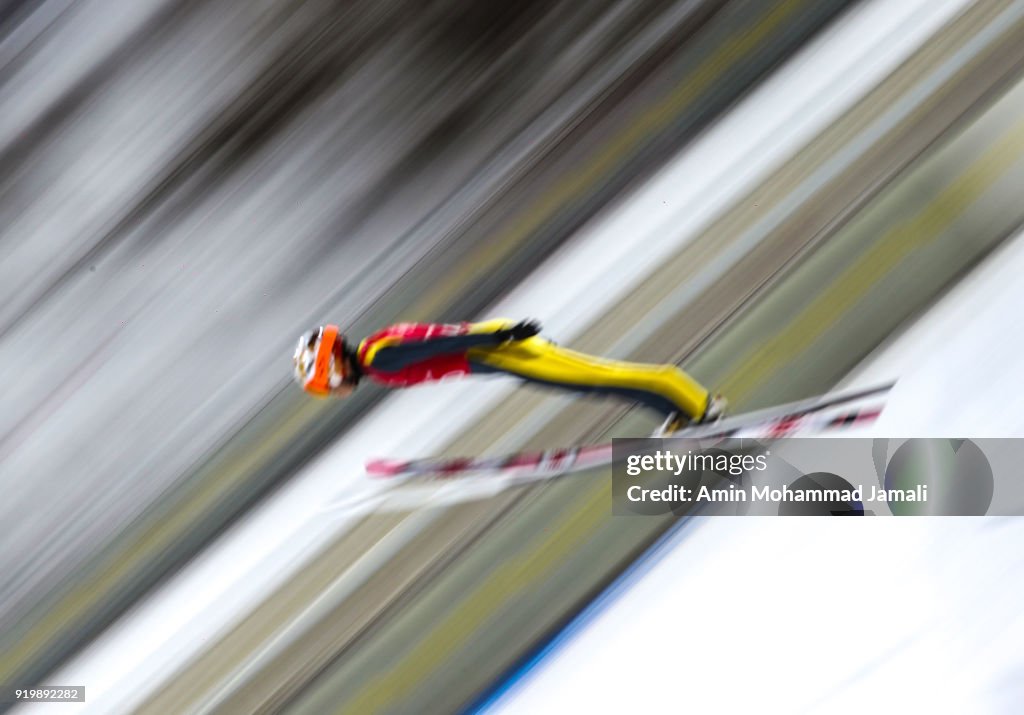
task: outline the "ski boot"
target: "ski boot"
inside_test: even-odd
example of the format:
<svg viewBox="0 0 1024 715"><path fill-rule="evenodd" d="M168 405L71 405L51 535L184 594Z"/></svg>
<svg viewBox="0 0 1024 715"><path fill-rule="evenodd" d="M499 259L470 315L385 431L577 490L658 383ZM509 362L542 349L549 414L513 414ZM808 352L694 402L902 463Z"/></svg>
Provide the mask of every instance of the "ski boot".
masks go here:
<svg viewBox="0 0 1024 715"><path fill-rule="evenodd" d="M692 420L684 414L679 412L672 412L654 434L657 438L669 435L689 426L694 426L715 423L723 417L728 406L728 400L719 394L709 395L708 402L703 415L698 420Z"/></svg>
<svg viewBox="0 0 1024 715"><path fill-rule="evenodd" d="M694 424L708 424L716 422L723 418L728 408L728 400L718 393L709 397L707 406L704 415Z"/></svg>

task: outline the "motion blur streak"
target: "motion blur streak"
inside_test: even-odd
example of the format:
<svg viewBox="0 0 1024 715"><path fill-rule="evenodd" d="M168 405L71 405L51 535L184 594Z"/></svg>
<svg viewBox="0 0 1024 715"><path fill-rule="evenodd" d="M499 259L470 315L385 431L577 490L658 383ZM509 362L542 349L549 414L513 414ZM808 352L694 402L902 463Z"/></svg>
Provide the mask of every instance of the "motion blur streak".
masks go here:
<svg viewBox="0 0 1024 715"><path fill-rule="evenodd" d="M498 8L473 4L390 2L241 4L218 0L205 3L78 2L63 8L26 6L8 39L22 38L3 70L4 135L0 283L0 372L6 404L0 423L5 442L2 573L0 680L32 679L47 671L270 490L380 398L368 391L343 407L312 404L286 387L286 356L297 329L339 315L355 334L399 317L461 318L478 314L620 191L654 168L847 3L798 2L522 2ZM104 345L95 373L50 397L55 380ZM60 324L64 347L22 357L37 335ZM553 207L544 197L560 192L570 203ZM666 98L687 84L686 101Z"/></svg>
<svg viewBox="0 0 1024 715"><path fill-rule="evenodd" d="M532 309L572 346L618 357L679 361L743 409L827 390L913 315L925 309L1022 224L1024 0L864 2L789 0L617 0L492 3L298 0L294 2L52 0L9 4L0 16L0 346L0 525L0 682L72 682L76 673L93 673L95 712L449 712L476 701L671 525L671 519L612 519L606 475L584 474L474 502L348 521L321 508L360 481L359 459L405 438L408 450L472 454L520 446L553 446L649 431L649 419L623 407L474 385L389 398L367 389L343 405L309 401L288 383L287 360L295 334L329 318L357 335L393 319L478 319L498 308ZM231 548L270 569L237 572L223 593L183 588ZM126 646L159 610L188 618L138 656ZM799 75L816 88L796 108L774 79ZM274 507L304 497L313 500L275 535ZM621 275L590 254L608 235L616 238ZM759 133L752 104L800 129ZM542 314L580 291L568 318ZM720 149L758 135L745 157ZM208 615L191 610L199 598L217 598ZM837 76L838 55L859 59Z"/></svg>

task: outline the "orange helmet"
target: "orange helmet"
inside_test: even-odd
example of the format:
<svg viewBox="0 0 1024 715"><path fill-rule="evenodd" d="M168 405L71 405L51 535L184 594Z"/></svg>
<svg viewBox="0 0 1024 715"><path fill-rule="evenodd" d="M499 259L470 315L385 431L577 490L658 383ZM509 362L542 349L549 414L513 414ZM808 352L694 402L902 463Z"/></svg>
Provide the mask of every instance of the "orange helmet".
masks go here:
<svg viewBox="0 0 1024 715"><path fill-rule="evenodd" d="M340 392L345 380L347 367L344 352L344 338L337 325L325 325L301 335L293 357L295 379L305 391L318 396L325 396L336 391Z"/></svg>

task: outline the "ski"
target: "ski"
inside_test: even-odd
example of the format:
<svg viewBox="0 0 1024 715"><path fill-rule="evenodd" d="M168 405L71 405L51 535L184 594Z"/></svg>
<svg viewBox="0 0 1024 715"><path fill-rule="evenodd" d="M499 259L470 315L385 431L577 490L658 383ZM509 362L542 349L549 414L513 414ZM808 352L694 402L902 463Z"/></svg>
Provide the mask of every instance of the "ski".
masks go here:
<svg viewBox="0 0 1024 715"><path fill-rule="evenodd" d="M895 383L889 383L866 389L811 398L724 418L712 424L689 426L671 434L651 436L666 438L696 438L707 439L736 437L774 439L809 430L825 431L872 423L880 414L885 397ZM612 443L516 453L489 457L436 457L410 460L388 459L372 459L365 464L367 474L376 478L402 480L415 478L450 479L488 473L511 478L522 477L531 480L572 473L609 463L612 459ZM879 398L867 404L853 405L870 398ZM837 408L838 413L828 414L831 408Z"/></svg>
<svg viewBox="0 0 1024 715"><path fill-rule="evenodd" d="M871 398L884 399L896 383L890 382L868 388L831 395L818 396L723 418L715 423L686 427L675 433L663 435L657 434L651 436L670 438L754 437L775 438L784 437L812 425L819 427L840 427L843 423L829 424L836 420L849 421L850 425L876 419L880 413L880 407L854 408L849 414L822 422L813 418L829 409Z"/></svg>
<svg viewBox="0 0 1024 715"><path fill-rule="evenodd" d="M611 459L611 443L532 452L515 453L493 457L426 458L415 460L397 460L377 459L369 461L365 464L367 473L376 477L402 477L431 475L440 478L479 472L500 472L510 475L519 472L537 476L567 473L571 471L576 471L607 462Z"/></svg>

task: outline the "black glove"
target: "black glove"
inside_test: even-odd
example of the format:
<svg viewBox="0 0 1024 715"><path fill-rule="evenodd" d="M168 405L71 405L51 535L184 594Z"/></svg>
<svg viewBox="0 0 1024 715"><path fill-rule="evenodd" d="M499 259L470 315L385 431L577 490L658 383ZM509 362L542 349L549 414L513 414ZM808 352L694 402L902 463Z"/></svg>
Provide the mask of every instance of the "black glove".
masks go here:
<svg viewBox="0 0 1024 715"><path fill-rule="evenodd" d="M513 340L518 341L532 337L540 333L541 329L541 325L539 321L531 319L521 321L511 327L493 333L497 339L502 342Z"/></svg>

